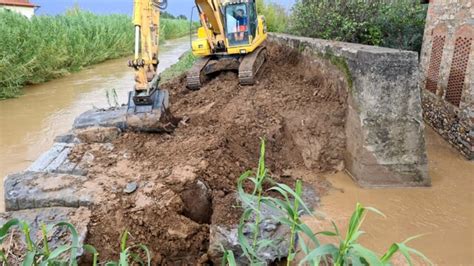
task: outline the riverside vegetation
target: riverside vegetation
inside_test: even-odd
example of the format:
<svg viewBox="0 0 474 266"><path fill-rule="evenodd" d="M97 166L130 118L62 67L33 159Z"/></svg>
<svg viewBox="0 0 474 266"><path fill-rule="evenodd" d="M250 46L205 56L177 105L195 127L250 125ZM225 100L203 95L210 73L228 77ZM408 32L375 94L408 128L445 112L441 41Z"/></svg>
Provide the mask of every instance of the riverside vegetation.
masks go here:
<svg viewBox="0 0 474 266"><path fill-rule="evenodd" d="M257 0L259 10L266 18L269 31L274 32L280 32L309 37L356 43L408 50L420 52L422 44L424 28L428 5L421 4L419 0L297 0L289 12L275 1Z"/></svg>
<svg viewBox="0 0 474 266"><path fill-rule="evenodd" d="M241 175L237 183L237 192L242 205L243 212L238 229L238 241L244 255L252 265L265 265L258 255L260 250L273 245L272 241L267 239L259 239L259 231L261 220L261 212L263 205L273 209L277 215L272 218L290 228L290 243L286 257L286 262L288 266L295 262L298 253L303 254L303 258L299 261L299 265L367 265L382 266L389 265L394 255L399 252L403 255L409 265L413 265L412 255L418 256L431 266L432 262L420 252L407 246L408 242L420 236L411 237L401 243L395 243L381 256L359 244L358 240L365 232L360 229L368 211L384 216L381 212L373 208L357 204L356 208L349 221L347 232L344 237L333 221L333 231L313 232L300 218L304 215L314 216L302 198L303 189L301 180L297 180L294 189L284 184L274 182L271 177L265 165L265 142L262 138L258 165L256 171L248 171ZM94 246L87 245L79 248L77 232L73 225L63 222L49 226L42 225L41 232L42 237L38 239L36 243L31 240L29 224L16 219L12 219L0 228L0 244L4 244L10 233L10 229L19 226L26 242L26 253L20 255L24 266L48 265L77 265L77 254L79 249L83 249L92 255L92 266L99 265L99 253ZM122 235L120 243L120 253L119 260L105 263L105 265L127 266L136 263L140 265L151 265L152 256L146 245L141 244L128 247L127 242L129 234L126 230ZM48 232L58 227L67 227L71 234L71 243L51 250L48 241ZM223 250L223 258L222 265L237 266L234 253L229 250ZM318 236L335 237L334 243L322 243L318 240ZM0 250L0 260L7 266L8 256L4 250ZM250 193L245 190L247 182L253 183L253 188ZM275 196L269 196L267 192L276 192ZM250 230L244 229L251 221ZM264 187L270 184L272 188L266 189Z"/></svg>
<svg viewBox="0 0 474 266"><path fill-rule="evenodd" d="M0 11L0 99L11 98L19 95L23 86L29 84L36 84L66 75L71 72L77 71L84 67L108 60L125 56L131 54L133 47L133 27L130 17L125 15L98 15L75 8L62 15L54 16L37 16L29 20L24 16L8 11ZM172 19L162 18L160 25L161 36L159 40L172 39L189 34L190 26L189 21L181 19Z"/></svg>

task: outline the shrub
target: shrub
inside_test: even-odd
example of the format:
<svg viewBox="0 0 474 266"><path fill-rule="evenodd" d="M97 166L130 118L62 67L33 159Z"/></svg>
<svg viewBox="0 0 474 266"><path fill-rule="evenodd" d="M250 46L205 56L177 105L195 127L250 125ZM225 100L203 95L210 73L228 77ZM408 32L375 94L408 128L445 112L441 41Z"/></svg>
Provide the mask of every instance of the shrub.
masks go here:
<svg viewBox="0 0 474 266"><path fill-rule="evenodd" d="M289 27L291 33L304 36L341 41L373 45L379 45L394 48L420 51L423 35L426 13L426 6L415 0L297 0L293 8Z"/></svg>
<svg viewBox="0 0 474 266"><path fill-rule="evenodd" d="M282 6L274 2L270 2L268 3L263 0L257 0L257 7L259 15L264 15L266 20L267 24L268 31L273 32L284 32L287 30L287 26L289 21L289 17L285 8Z"/></svg>

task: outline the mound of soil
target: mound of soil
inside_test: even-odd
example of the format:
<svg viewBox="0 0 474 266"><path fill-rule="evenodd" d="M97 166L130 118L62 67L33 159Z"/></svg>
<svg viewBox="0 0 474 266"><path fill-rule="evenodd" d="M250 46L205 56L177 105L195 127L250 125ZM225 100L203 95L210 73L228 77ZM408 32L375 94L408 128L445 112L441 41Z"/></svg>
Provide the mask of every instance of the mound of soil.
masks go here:
<svg viewBox="0 0 474 266"><path fill-rule="evenodd" d="M325 183L317 178L317 173L342 170L345 147L345 137L344 128L346 112L347 85L343 74L327 62L306 58L295 51L269 43L268 48L269 58L258 77L259 83L253 86L239 86L236 72L223 73L211 80L199 91L190 91L185 88L185 76L178 78L161 86L171 92L173 114L184 118L174 134L160 135L132 133L123 133L109 145L97 144L81 144L76 147L73 156L93 155L94 160L90 163L88 177L103 189L102 203L93 207L92 227L87 242L97 247L101 252L101 259L118 258L120 234L126 229L131 233L130 243L146 243L154 255L154 264L188 264L201 261L205 263L208 243L209 224L233 225L241 215L235 201L236 179L245 171L256 167L258 161L260 138L265 138L267 142L267 166L275 179L291 184L295 178L308 178L323 191ZM138 190L130 195L122 191L128 182L138 182Z"/></svg>

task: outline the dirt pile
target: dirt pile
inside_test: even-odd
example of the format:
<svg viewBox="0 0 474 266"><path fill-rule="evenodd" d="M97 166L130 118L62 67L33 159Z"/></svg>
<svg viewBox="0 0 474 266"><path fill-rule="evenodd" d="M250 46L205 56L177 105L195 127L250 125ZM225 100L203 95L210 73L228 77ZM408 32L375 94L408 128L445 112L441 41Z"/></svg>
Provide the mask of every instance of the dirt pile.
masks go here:
<svg viewBox="0 0 474 266"><path fill-rule="evenodd" d="M268 49L269 58L258 77L259 83L253 86L239 86L236 72L223 73L211 80L199 91L193 92L186 89L184 76L161 86L171 91L172 110L175 115L184 118L175 132L169 135L160 135L125 133L109 144L81 144L76 147L72 157L80 157L87 153L95 158L89 165L88 177L103 189L102 204L93 207L92 227L87 241L100 249L102 259L118 257L120 233L127 228L131 234L131 242L147 244L154 254L154 264L175 264L205 261L208 242L209 224L232 224L241 216L235 202L234 193L237 179L242 172L255 167L258 160L260 137L267 139L267 166L275 178L291 183L309 171L315 173L342 169L345 146L346 84L344 76L333 66L321 61L313 62L294 51L269 44ZM130 195L123 192L123 188L131 181L138 183L139 189Z"/></svg>

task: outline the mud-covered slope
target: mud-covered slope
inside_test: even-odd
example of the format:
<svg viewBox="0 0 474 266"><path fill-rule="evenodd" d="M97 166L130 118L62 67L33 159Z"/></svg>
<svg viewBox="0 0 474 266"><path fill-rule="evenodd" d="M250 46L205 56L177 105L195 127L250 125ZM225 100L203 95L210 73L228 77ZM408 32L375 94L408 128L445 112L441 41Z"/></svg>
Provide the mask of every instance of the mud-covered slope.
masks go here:
<svg viewBox="0 0 474 266"><path fill-rule="evenodd" d="M93 207L93 224L87 241L100 249L102 259L118 257L120 233L126 228L131 232L131 243L146 243L153 252L155 263L188 262L195 262L206 252L208 239L208 223L229 224L235 222L241 212L235 207L234 193L237 179L241 173L257 165L260 137L267 140L267 165L274 178L288 182L300 176L287 177L297 171L309 171L316 173L341 169L345 147L346 83L343 75L333 66L321 61L313 62L294 51L269 44L268 49L269 58L258 77L259 82L253 86L239 86L236 73L224 73L211 80L199 91L186 90L184 76L161 86L171 92L173 113L183 119L177 130L172 135L156 135L132 133L124 133L110 145L82 144L77 146L73 156L81 157L85 152L93 155L94 159L90 164L88 177L103 189L102 204ZM122 192L123 187L130 181L138 182L139 188L135 193L127 194ZM207 191L209 199L196 199L195 189ZM203 213L206 208L212 208L213 212Z"/></svg>

